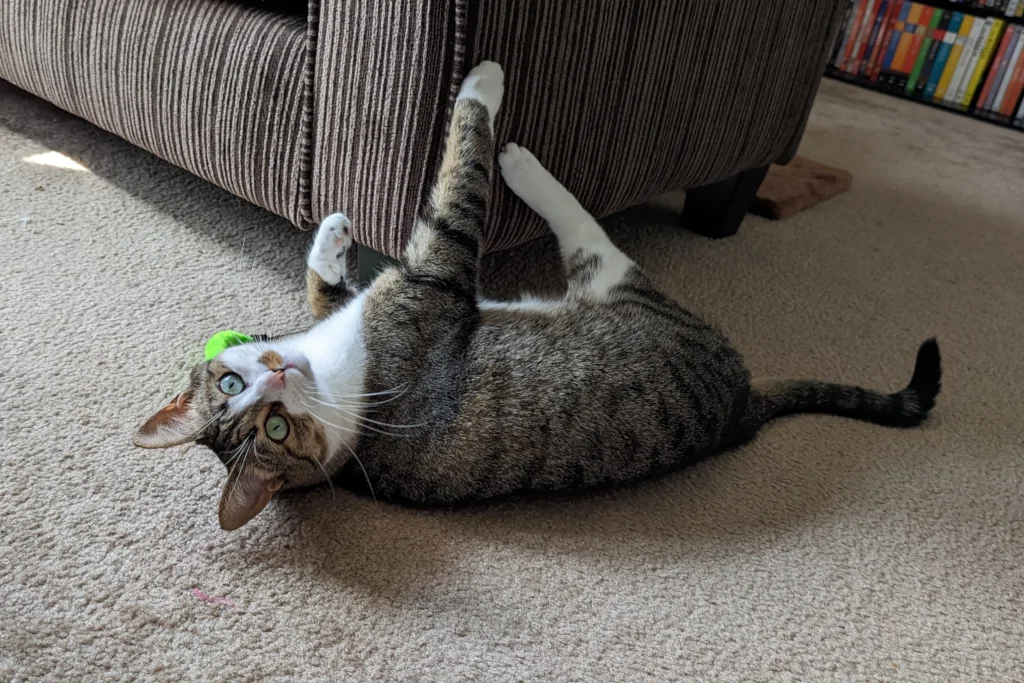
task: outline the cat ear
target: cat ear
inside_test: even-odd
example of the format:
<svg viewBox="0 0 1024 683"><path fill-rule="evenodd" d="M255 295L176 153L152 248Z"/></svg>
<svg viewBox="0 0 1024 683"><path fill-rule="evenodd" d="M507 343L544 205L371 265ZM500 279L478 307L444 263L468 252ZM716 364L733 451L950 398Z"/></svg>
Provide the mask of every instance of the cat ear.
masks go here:
<svg viewBox="0 0 1024 683"><path fill-rule="evenodd" d="M224 487L218 510L219 523L224 530L231 531L238 529L257 515L281 489L284 483L282 478L265 479L250 472L242 472L240 467L231 471Z"/></svg>
<svg viewBox="0 0 1024 683"><path fill-rule="evenodd" d="M175 397L171 402L148 419L138 430L133 439L134 445L144 448L164 448L179 445L195 439L198 426L195 414L191 409L192 392L186 391Z"/></svg>

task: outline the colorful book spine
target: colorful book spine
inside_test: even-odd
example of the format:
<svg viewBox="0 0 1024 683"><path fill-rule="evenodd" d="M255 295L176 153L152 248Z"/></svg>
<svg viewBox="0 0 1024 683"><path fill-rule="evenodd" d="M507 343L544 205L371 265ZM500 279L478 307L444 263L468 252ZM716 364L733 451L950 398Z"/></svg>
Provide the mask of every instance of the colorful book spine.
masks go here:
<svg viewBox="0 0 1024 683"><path fill-rule="evenodd" d="M968 79L965 75L974 62L975 56L976 47L980 55L979 41L983 31L986 27L986 20L976 18L961 54L960 59L944 100L947 104L952 105L960 101L965 93Z"/></svg>
<svg viewBox="0 0 1024 683"><path fill-rule="evenodd" d="M934 7L924 6L919 17L918 22L915 26L910 46L903 67L904 77L898 82L898 89L906 92L908 85L918 66L918 59L921 53L925 37L929 30L933 17L937 13Z"/></svg>
<svg viewBox="0 0 1024 683"><path fill-rule="evenodd" d="M915 73L908 84L907 94L921 97L923 93L937 56L938 50L950 22L952 13L948 11L936 11L922 46L921 55L915 68Z"/></svg>
<svg viewBox="0 0 1024 683"><path fill-rule="evenodd" d="M855 75L859 73L866 49L871 33L876 22L875 20L879 4L878 0L869 0L865 11L861 28L848 65L848 72Z"/></svg>
<svg viewBox="0 0 1024 683"><path fill-rule="evenodd" d="M895 88L900 88L907 72L904 66L908 60L908 56L913 40L917 24L920 19L924 6L911 1L909 12L900 37L892 64L891 71L892 75L889 80L889 85Z"/></svg>
<svg viewBox="0 0 1024 683"><path fill-rule="evenodd" d="M889 0L880 0L872 30L865 48L863 57L858 68L858 73L862 76L869 76L871 68L871 63L877 51L877 48L880 44L880 37L883 32L889 10L891 4Z"/></svg>
<svg viewBox="0 0 1024 683"><path fill-rule="evenodd" d="M935 102L944 102L955 77L960 67L960 62L963 55L963 51L970 34L973 30L975 19L972 15L964 15L960 29L956 37L945 69L942 75L933 100Z"/></svg>
<svg viewBox="0 0 1024 683"><path fill-rule="evenodd" d="M962 107L970 107L973 103L980 83L994 55L1006 25L1005 20L997 19L987 19L988 29L982 44L982 48L973 70L964 96L959 103Z"/></svg>
<svg viewBox="0 0 1024 683"><path fill-rule="evenodd" d="M879 69L879 73L876 79L881 85L889 85L893 77L893 67L912 4L909 0L905 0L901 5L900 9L887 40L886 51Z"/></svg>
<svg viewBox="0 0 1024 683"><path fill-rule="evenodd" d="M853 24L851 33L841 61L839 67L843 72L849 72L849 67L859 34L862 27L867 4L867 0L861 0L857 5L855 12L855 18Z"/></svg>
<svg viewBox="0 0 1024 683"><path fill-rule="evenodd" d="M1024 28L1019 28L1020 38L1015 52L1016 56L1013 63L1013 70L1010 79L1010 83L1002 103L999 107L998 112L1001 116L1008 117L1012 116L1014 109L1021 100L1022 93L1024 93Z"/></svg>
<svg viewBox="0 0 1024 683"><path fill-rule="evenodd" d="M890 3L888 15L885 25L883 34L876 49L877 53L872 62L869 78L874 81L878 81L884 64L889 53L889 49L892 42L892 38L904 4L904 0L895 0Z"/></svg>
<svg viewBox="0 0 1024 683"><path fill-rule="evenodd" d="M923 93L923 98L930 99L935 96L941 79L945 71L951 52L964 18L963 14L959 12L954 12L937 54L936 62L932 70L927 84Z"/></svg>
<svg viewBox="0 0 1024 683"><path fill-rule="evenodd" d="M984 112L990 111L994 104L995 100L1005 76L1008 59L1012 54L1010 48L1016 36L1016 30L1006 31L1001 41L993 62L992 68L988 70L988 76L984 80L984 84L978 98L977 110Z"/></svg>
<svg viewBox="0 0 1024 683"><path fill-rule="evenodd" d="M1002 108L1004 100L1010 91L1010 86L1017 68L1021 53L1024 48L1024 36L1022 27L1014 26L1012 31L1008 32L1011 42L1007 50L1007 55L1000 83L989 110L994 114L998 114Z"/></svg>

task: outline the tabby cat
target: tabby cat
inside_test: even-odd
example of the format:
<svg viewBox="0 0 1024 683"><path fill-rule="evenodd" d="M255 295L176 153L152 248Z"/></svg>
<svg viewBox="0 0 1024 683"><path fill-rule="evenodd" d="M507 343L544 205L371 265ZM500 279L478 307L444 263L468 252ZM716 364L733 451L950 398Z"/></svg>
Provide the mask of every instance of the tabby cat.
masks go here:
<svg viewBox="0 0 1024 683"><path fill-rule="evenodd" d="M279 490L334 479L386 499L416 505L452 505L520 492L574 490L621 484L683 466L752 439L762 425L777 416L805 412L830 413L893 426L915 426L928 415L940 388L940 356L934 339L921 345L912 378L906 389L888 395L851 386L814 381L752 379L741 357L721 333L658 292L637 265L611 243L599 225L529 151L510 142L497 157L503 178L514 192L549 223L558 240L569 284L561 300L488 301L478 297L477 278L494 152L493 125L503 94L503 72L497 64L485 61L468 73L457 100L436 187L398 265L387 268L364 290L355 285L349 220L337 213L321 224L308 259L308 296L318 323L305 333L235 345L192 370L190 387L149 419L134 436L138 447L161 448L193 441L213 449L229 469L218 511L223 529L237 529L259 513Z"/></svg>

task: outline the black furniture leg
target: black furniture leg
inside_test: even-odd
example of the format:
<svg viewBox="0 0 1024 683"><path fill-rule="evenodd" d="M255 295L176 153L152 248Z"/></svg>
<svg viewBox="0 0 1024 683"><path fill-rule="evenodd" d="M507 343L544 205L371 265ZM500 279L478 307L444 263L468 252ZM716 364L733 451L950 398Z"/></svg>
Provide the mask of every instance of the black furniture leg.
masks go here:
<svg viewBox="0 0 1024 683"><path fill-rule="evenodd" d="M713 184L687 190L683 210L682 223L685 228L704 236L714 238L728 237L735 234L752 203L769 167L767 166L744 172Z"/></svg>
<svg viewBox="0 0 1024 683"><path fill-rule="evenodd" d="M394 265L398 263L396 260L382 253L365 246L357 244L357 254L358 274L359 284L364 285L369 284L375 277L378 271L389 265Z"/></svg>

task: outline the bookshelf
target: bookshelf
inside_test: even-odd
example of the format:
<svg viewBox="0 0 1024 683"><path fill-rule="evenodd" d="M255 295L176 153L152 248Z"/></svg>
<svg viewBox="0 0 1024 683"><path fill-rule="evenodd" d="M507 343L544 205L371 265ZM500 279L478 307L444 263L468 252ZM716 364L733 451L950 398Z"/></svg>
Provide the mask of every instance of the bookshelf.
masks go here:
<svg viewBox="0 0 1024 683"><path fill-rule="evenodd" d="M873 90L1016 130L1024 132L1024 0L850 0L826 70L826 76Z"/></svg>

